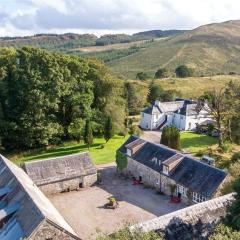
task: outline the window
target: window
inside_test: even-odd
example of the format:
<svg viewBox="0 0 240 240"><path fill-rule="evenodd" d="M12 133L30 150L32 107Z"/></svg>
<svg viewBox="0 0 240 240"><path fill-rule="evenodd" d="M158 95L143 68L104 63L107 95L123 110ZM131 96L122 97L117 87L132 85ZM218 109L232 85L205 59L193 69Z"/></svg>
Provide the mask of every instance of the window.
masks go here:
<svg viewBox="0 0 240 240"><path fill-rule="evenodd" d="M181 195L186 197L187 195L187 188L184 187L180 185L177 185L177 192L181 194Z"/></svg>
<svg viewBox="0 0 240 240"><path fill-rule="evenodd" d="M192 197L193 202L198 203L200 203L206 201L207 199L203 196L197 193L193 192L193 199Z"/></svg>
<svg viewBox="0 0 240 240"><path fill-rule="evenodd" d="M168 167L164 165L163 166L163 173L167 175L168 175L169 171L168 172Z"/></svg>
<svg viewBox="0 0 240 240"><path fill-rule="evenodd" d="M131 156L132 151L129 149L127 149L127 155L130 156Z"/></svg>

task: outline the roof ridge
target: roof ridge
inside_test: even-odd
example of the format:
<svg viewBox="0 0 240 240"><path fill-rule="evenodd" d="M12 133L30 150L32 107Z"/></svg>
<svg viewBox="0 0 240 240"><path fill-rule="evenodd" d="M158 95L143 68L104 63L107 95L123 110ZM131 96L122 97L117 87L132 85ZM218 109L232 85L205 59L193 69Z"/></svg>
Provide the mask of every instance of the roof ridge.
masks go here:
<svg viewBox="0 0 240 240"><path fill-rule="evenodd" d="M155 145L159 147L163 147L163 148L176 153L177 154L181 154L185 159L185 157L199 163L215 169L218 170L223 171L221 172L227 173L224 170L208 164L204 162L200 161L202 160L193 156L190 156L179 151L171 148L162 144L157 144L143 139L139 137L135 136L136 137L145 141L148 143Z"/></svg>
<svg viewBox="0 0 240 240"><path fill-rule="evenodd" d="M40 159L27 161L22 164L30 164L34 162L34 163L37 162L45 161L48 160L46 161L58 159L66 157L76 156L78 155L89 154L89 152L80 152L78 153L72 154L60 156L55 157L47 158Z"/></svg>

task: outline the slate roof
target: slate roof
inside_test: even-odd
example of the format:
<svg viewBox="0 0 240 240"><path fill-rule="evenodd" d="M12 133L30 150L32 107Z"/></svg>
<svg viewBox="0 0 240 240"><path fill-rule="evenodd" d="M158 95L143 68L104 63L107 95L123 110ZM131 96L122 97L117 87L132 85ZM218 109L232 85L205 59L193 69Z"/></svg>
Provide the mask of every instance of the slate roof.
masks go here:
<svg viewBox="0 0 240 240"><path fill-rule="evenodd" d="M135 153L133 159L144 165L145 165L150 168L157 171L162 171L162 162L168 159L176 154L177 153L173 150L167 149L158 145L142 140L146 142L140 150ZM125 154L127 153L127 150L126 145L138 139L139 138L135 136L131 136L119 149L119 151Z"/></svg>
<svg viewBox="0 0 240 240"><path fill-rule="evenodd" d="M143 113L152 115L153 114L161 113L160 109L156 106L155 105L151 105L153 106L147 108L142 111Z"/></svg>
<svg viewBox="0 0 240 240"><path fill-rule="evenodd" d="M211 197L226 177L226 173L219 169L204 163L167 147L163 145L151 143L146 141L146 142L131 158L136 161L158 172L162 172L162 166L164 162L168 163L172 163L173 159L179 159L182 154L182 159L178 165L171 171L168 177L174 180L179 184L191 189L196 192L206 197ZM135 136L131 136L119 149L120 152L127 154L127 150L126 145L138 139L139 138Z"/></svg>
<svg viewBox="0 0 240 240"><path fill-rule="evenodd" d="M185 186L206 197L210 197L214 194L216 190L225 178L227 174L223 171L214 167L204 163L188 157L184 157L175 170L170 174L170 178L171 178L181 185Z"/></svg>
<svg viewBox="0 0 240 240"><path fill-rule="evenodd" d="M68 224L52 204L48 198L44 195L23 170L1 155L0 156L0 189L5 189L0 191L2 194L5 192L0 201L0 218L12 213L14 214L0 230L0 239L5 240L18 240L22 238L29 239L34 232L45 219L49 224L53 224L67 233L75 239L80 239L74 231ZM10 191L6 190L10 188Z"/></svg>
<svg viewBox="0 0 240 240"><path fill-rule="evenodd" d="M77 177L89 175L98 173L90 157L89 153L85 152L83 153L54 158L46 160L41 160L28 162L24 163L23 168L36 185L40 186L48 184L65 180L77 178Z"/></svg>
<svg viewBox="0 0 240 240"><path fill-rule="evenodd" d="M157 105L156 103L149 107L143 110L144 113L152 115L152 114L161 113L178 113L182 115L189 116L194 115L198 115L203 106L202 106L198 103L195 101L187 99L177 99L176 101L166 102L159 102Z"/></svg>

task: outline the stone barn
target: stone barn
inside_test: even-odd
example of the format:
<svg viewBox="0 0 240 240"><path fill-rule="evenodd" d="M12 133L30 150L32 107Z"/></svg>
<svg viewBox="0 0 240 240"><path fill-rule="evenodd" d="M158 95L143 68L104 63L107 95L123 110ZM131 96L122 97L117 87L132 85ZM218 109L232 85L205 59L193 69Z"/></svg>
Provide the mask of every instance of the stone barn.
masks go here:
<svg viewBox="0 0 240 240"><path fill-rule="evenodd" d="M0 240L51 240L81 240L69 224L64 219L46 196L44 195L23 170L7 159L0 155Z"/></svg>
<svg viewBox="0 0 240 240"><path fill-rule="evenodd" d="M88 187L94 184L97 180L97 171L90 157L89 153L84 152L84 153L77 154L60 157L44 160L33 161L24 163L23 168L36 185L46 194L53 194L67 191L76 190L80 188Z"/></svg>
<svg viewBox="0 0 240 240"><path fill-rule="evenodd" d="M178 196L183 202L192 203L199 203L208 200L217 196L227 174L222 170L202 162L198 159L188 155L185 155L180 152L160 144L155 144L134 136L132 136L117 150L126 156L127 160L127 166L124 170L125 174L137 178L144 184L155 188L164 194Z"/></svg>

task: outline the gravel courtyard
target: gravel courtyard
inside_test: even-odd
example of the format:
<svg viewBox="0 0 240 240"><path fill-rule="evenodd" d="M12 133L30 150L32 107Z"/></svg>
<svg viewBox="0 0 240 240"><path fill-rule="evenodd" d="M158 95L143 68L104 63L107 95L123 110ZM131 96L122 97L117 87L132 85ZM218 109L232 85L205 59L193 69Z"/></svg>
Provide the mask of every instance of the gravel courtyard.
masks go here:
<svg viewBox="0 0 240 240"><path fill-rule="evenodd" d="M117 230L127 223L135 223L150 219L185 207L183 203L177 204L169 204L169 197L156 194L155 190L144 188L142 185L134 186L130 180L121 179L116 172L116 168L114 164L109 164L100 167L99 169L101 173L102 181L101 185L89 188L71 192L58 194L54 196L49 197L52 202L67 221L82 239L93 239L97 236L97 231L111 233ZM107 203L110 196L114 196L119 202L119 208L114 210L110 209L106 209L104 205Z"/></svg>

